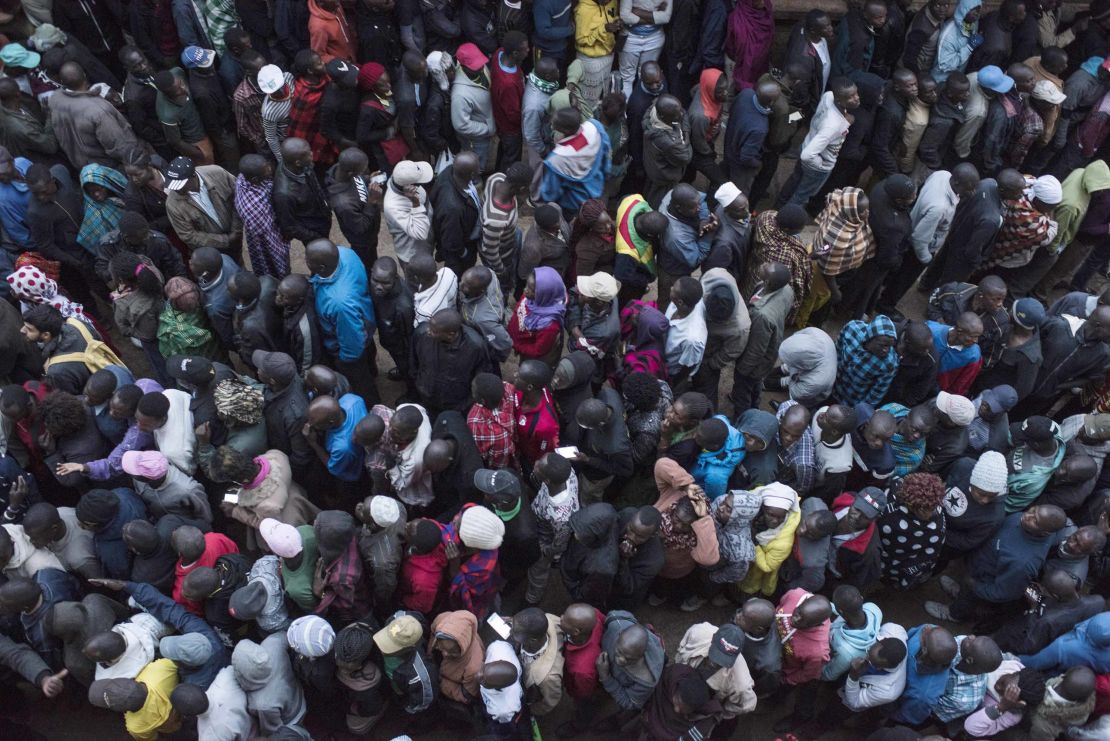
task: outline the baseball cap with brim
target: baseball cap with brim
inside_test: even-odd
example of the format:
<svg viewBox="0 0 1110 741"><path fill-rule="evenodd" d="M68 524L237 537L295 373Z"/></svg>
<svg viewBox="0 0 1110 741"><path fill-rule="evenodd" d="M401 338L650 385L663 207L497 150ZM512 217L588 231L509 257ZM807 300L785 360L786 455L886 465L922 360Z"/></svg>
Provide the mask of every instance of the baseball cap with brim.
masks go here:
<svg viewBox="0 0 1110 741"><path fill-rule="evenodd" d="M489 57L482 53L481 51L474 43L468 42L459 46L456 53L456 57L461 65L468 70L475 71L480 69L489 62Z"/></svg>
<svg viewBox="0 0 1110 741"><path fill-rule="evenodd" d="M977 79L980 86L1001 94L1009 92L1014 87L1014 80L1003 72L998 66L993 65L989 65L979 70Z"/></svg>
<svg viewBox="0 0 1110 741"><path fill-rule="evenodd" d="M373 640L383 654L394 654L417 645L423 634L422 626L416 618L410 615L402 615L389 623L373 635Z"/></svg>
<svg viewBox="0 0 1110 741"><path fill-rule="evenodd" d="M1062 104L1066 100L1067 96L1054 84L1048 80L1039 80L1035 85L1032 94L1034 99L1042 100L1054 105Z"/></svg>
<svg viewBox="0 0 1110 741"><path fill-rule="evenodd" d="M714 635L709 648L707 658L718 666L725 668L731 668L735 663L739 655L744 638L742 628L729 622L720 627Z"/></svg>
<svg viewBox="0 0 1110 741"><path fill-rule="evenodd" d="M188 46L183 50L180 58L183 66L187 68L198 69L206 69L212 66L216 57L216 52L210 49L206 49L198 46Z"/></svg>
<svg viewBox="0 0 1110 741"><path fill-rule="evenodd" d="M195 165L190 157L181 156L172 160L164 172L167 190L179 190L185 186L195 173Z"/></svg>
<svg viewBox="0 0 1110 741"><path fill-rule="evenodd" d="M326 70L329 76L332 80L352 86L356 83L359 71L359 67L344 60L340 59L334 59L326 65Z"/></svg>
<svg viewBox="0 0 1110 741"><path fill-rule="evenodd" d="M40 55L17 43L11 43L0 48L0 60L4 65L29 69L35 68L39 66L41 59Z"/></svg>
<svg viewBox="0 0 1110 741"><path fill-rule="evenodd" d="M417 184L425 184L431 182L434 177L434 171L429 163L421 161L402 160L393 168L392 179L396 185L402 187Z"/></svg>
<svg viewBox="0 0 1110 741"><path fill-rule="evenodd" d="M519 479L509 471L503 470L479 469L474 473L474 486L485 494L494 495L508 495L519 496L521 492L521 487Z"/></svg>
<svg viewBox="0 0 1110 741"><path fill-rule="evenodd" d="M285 77L283 72L277 65L269 64L261 68L257 75L257 83L260 90L266 94L271 94L281 89L285 83Z"/></svg>
<svg viewBox="0 0 1110 741"><path fill-rule="evenodd" d="M187 382L195 386L203 386L215 376L215 370L213 364L205 358L197 356L186 356L178 355L167 359L166 369L168 374L176 380Z"/></svg>

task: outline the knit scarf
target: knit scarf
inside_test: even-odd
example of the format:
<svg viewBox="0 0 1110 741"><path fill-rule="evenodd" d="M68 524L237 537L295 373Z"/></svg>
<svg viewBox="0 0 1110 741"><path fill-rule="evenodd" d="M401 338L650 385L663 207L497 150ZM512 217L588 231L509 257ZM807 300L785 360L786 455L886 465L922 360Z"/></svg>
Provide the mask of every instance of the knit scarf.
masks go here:
<svg viewBox="0 0 1110 741"><path fill-rule="evenodd" d="M533 71L527 75L527 80L530 84L541 92L547 95L553 95L558 89L558 81L551 82L538 77Z"/></svg>

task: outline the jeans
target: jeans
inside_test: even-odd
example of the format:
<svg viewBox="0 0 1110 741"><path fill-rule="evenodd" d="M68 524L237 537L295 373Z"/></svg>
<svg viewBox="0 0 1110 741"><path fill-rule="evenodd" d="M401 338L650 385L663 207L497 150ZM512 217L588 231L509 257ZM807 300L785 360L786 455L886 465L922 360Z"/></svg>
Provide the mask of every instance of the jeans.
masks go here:
<svg viewBox="0 0 1110 741"><path fill-rule="evenodd" d="M808 202L821 188L830 175L829 171L816 170L808 167L799 160L794 171L784 185L779 194L776 204L779 209L788 203L805 207Z"/></svg>
<svg viewBox="0 0 1110 741"><path fill-rule="evenodd" d="M644 35L629 33L626 41L619 55L619 69L622 82L622 90L626 98L630 98L633 88L633 84L639 73L640 66L646 61L656 61L660 58L664 41L664 34L661 28L657 28L654 32Z"/></svg>

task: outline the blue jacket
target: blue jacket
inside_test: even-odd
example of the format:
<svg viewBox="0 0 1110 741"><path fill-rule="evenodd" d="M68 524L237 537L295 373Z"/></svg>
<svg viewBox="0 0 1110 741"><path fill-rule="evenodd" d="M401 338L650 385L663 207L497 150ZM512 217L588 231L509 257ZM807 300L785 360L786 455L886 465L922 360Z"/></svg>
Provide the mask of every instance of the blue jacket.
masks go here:
<svg viewBox="0 0 1110 741"><path fill-rule="evenodd" d="M594 157L589 170L581 178L576 178L555 168L552 163L553 155L558 156L558 151L552 153L544 160L543 173L539 188L539 199L544 202L556 203L566 212L576 212L585 200L600 198L603 192L611 164L611 143L603 126L593 118L583 123L583 127L592 126L600 137L600 148Z"/></svg>
<svg viewBox="0 0 1110 741"><path fill-rule="evenodd" d="M724 151L729 164L740 167L758 167L762 161L762 150L769 127L769 117L770 109L760 107L753 89L745 89L739 93L733 102L726 128Z"/></svg>
<svg viewBox="0 0 1110 741"><path fill-rule="evenodd" d="M724 48L728 26L728 21L733 5L732 0L709 0L702 6L700 32L700 40L697 51L689 66L690 79L697 79L701 71L708 69L725 70L725 55Z"/></svg>
<svg viewBox="0 0 1110 741"><path fill-rule="evenodd" d="M353 441L354 428L368 413L365 403L361 397L348 393L339 398L339 404L346 415L344 423L339 427L328 432L325 437L325 449L329 452L328 471L336 477L344 481L357 482L361 477L365 449Z"/></svg>
<svg viewBox="0 0 1110 741"><path fill-rule="evenodd" d="M973 24L971 29L964 28L964 19L970 11L982 5L982 0L959 0L953 18L943 25L937 40L937 54L931 74L938 84L943 83L953 71L964 72L973 51L971 44L973 36L978 36L978 20Z"/></svg>
<svg viewBox="0 0 1110 741"><path fill-rule="evenodd" d="M694 479L705 491L711 501L723 495L728 489L728 481L736 467L745 457L744 437L740 431L731 425L725 415L715 415L714 418L724 422L728 430L728 436L724 445L717 450L701 452L691 473Z"/></svg>
<svg viewBox="0 0 1110 741"><path fill-rule="evenodd" d="M27 209L31 196L27 183L13 179L11 183L0 183L0 223L10 240L18 244L26 244L30 238L30 233L25 221ZM21 175L25 175L32 162L24 157L15 157L14 162L15 168Z"/></svg>
<svg viewBox="0 0 1110 741"><path fill-rule="evenodd" d="M218 279L210 283L197 282L202 292L205 312L214 330L225 347L235 347L233 324L232 318L234 313L236 302L231 296L228 290L228 285L232 276L240 270L239 266L227 255L222 255L222 269Z"/></svg>
<svg viewBox="0 0 1110 741"><path fill-rule="evenodd" d="M180 635L195 633L204 636L212 647L211 657L199 666L193 667L178 663L179 673L182 682L195 685L207 690L221 669L230 664L230 654L218 635L205 620L189 612L180 604L161 593L151 585L128 581L125 590L143 609L161 622L175 628Z"/></svg>
<svg viewBox="0 0 1110 741"><path fill-rule="evenodd" d="M130 577L132 555L122 537L123 526L128 522L147 518L145 504L131 489L120 487L111 490L117 495L120 505L116 516L111 522L94 532L94 550L104 569L106 577L114 579L126 579Z"/></svg>
<svg viewBox="0 0 1110 741"><path fill-rule="evenodd" d="M922 630L929 625L919 625L908 632L906 667L906 684L898 709L892 717L894 721L911 725L921 724L929 717L932 708L945 691L949 674L948 670L933 673L919 674L917 670L917 655L920 650L920 638Z"/></svg>
<svg viewBox="0 0 1110 741"><path fill-rule="evenodd" d="M574 35L572 5L570 0L536 0L533 5L534 32L532 38L535 47L540 51L549 55L564 56L568 38Z"/></svg>
<svg viewBox="0 0 1110 741"><path fill-rule="evenodd" d="M668 193L660 203L659 211L668 217L668 225L664 236L662 249L657 254L658 265L660 269L674 276L689 276L708 257L712 244L713 234L697 235L697 227L672 215L670 209L671 193ZM699 224L710 217L705 195L699 192L699 205L696 219ZM669 302L669 297L664 297L659 300L664 305Z"/></svg>
<svg viewBox="0 0 1110 741"><path fill-rule="evenodd" d="M317 275L310 277L315 291L317 318L322 330L324 344L328 352L345 362L353 362L359 358L371 341L375 326L375 318L372 304L369 294L366 270L358 256L350 248L340 246L338 266L333 274L327 278Z"/></svg>
<svg viewBox="0 0 1110 741"><path fill-rule="evenodd" d="M47 568L38 570L33 579L41 586L43 597L42 603L35 609L19 616L27 642L54 671L60 670L64 663L61 642L47 629L47 618L52 612L54 605L60 602L80 601L82 597L80 585L76 577L60 569Z"/></svg>
<svg viewBox="0 0 1110 741"><path fill-rule="evenodd" d="M1110 673L1110 612L1104 612L1078 624L1069 632L1061 636L1039 652L1032 655L1022 655L1018 657L1024 666L1041 671L1055 673L1064 671L1073 666L1087 666L1097 674Z"/></svg>
<svg viewBox="0 0 1110 741"><path fill-rule="evenodd" d="M982 599L994 603L1004 603L1021 599L1028 584L1037 577L1050 551L1060 538L1055 534L1037 538L1025 531L1020 523L1023 512L1015 512L1006 517L997 533L969 555L968 566L970 575L974 581L973 592Z"/></svg>

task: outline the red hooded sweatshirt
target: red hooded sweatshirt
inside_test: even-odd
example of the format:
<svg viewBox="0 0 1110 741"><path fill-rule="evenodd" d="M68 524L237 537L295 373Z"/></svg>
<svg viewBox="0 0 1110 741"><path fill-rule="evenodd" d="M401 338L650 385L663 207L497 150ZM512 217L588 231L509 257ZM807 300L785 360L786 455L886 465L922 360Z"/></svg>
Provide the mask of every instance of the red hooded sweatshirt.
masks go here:
<svg viewBox="0 0 1110 741"><path fill-rule="evenodd" d="M183 581L188 574L200 567L214 567L218 558L224 555L239 552L236 544L225 535L218 533L208 533L204 535L205 541L205 551L195 562L187 566L183 566L179 558L175 565L175 579L172 596L174 601L180 604L193 614L203 617L204 613L203 603L197 602L183 598L182 591Z"/></svg>

